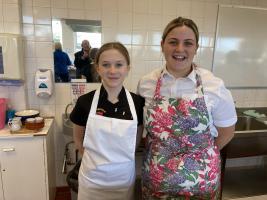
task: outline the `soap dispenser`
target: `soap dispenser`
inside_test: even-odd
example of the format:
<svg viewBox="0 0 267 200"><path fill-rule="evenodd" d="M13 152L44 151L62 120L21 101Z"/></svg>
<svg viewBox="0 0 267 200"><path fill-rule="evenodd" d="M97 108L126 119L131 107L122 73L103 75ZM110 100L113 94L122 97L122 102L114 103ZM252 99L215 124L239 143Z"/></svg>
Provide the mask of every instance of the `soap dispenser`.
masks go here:
<svg viewBox="0 0 267 200"><path fill-rule="evenodd" d="M52 78L52 71L49 69L40 69L36 71L35 80L35 91L37 96L46 98L51 96L52 94L53 87Z"/></svg>

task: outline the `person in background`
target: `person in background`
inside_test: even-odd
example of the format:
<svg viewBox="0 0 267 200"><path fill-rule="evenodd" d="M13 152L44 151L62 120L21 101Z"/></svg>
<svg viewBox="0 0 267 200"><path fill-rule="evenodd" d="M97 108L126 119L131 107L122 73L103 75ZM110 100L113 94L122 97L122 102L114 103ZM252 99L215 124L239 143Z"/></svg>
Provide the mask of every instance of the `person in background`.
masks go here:
<svg viewBox="0 0 267 200"><path fill-rule="evenodd" d="M121 43L115 42L103 44L96 56L95 61L96 69L102 80L102 84L100 88L90 92L78 98L77 102L70 116L71 121L74 123L74 130L73 135L75 144L77 148L82 156L82 161L79 173L79 181L78 200L115 200L124 200L133 199L135 176L135 149L141 139L144 99L138 95L130 92L124 88L123 83L130 69L130 58L127 50Z"/></svg>
<svg viewBox="0 0 267 200"><path fill-rule="evenodd" d="M54 57L54 63L55 77L55 81L58 82L69 82L69 75L68 66L72 65L72 64L68 55L68 54L62 51L62 46L60 42L56 42L54 45L55 50L53 55Z"/></svg>
<svg viewBox="0 0 267 200"><path fill-rule="evenodd" d="M101 82L101 79L96 70L95 63L95 58L97 53L99 49L97 48L92 48L90 51L90 57L92 61L91 65L92 64L91 72L92 76L92 81L95 82Z"/></svg>
<svg viewBox="0 0 267 200"><path fill-rule="evenodd" d="M146 138L145 156L142 171L142 183L143 199L207 199L211 200L220 198L220 179L221 169L220 150L233 138L235 126L237 119L234 103L230 92L226 89L222 80L216 77L209 71L199 67L192 61L197 52L199 39L199 34L197 26L192 20L183 17L179 17L169 22L164 31L162 37L161 46L166 62L165 66L152 72L141 79L138 86L138 93L145 98L144 118L145 120L144 125L147 133Z"/></svg>
<svg viewBox="0 0 267 200"><path fill-rule="evenodd" d="M82 50L77 52L74 54L75 58L74 60L74 64L76 68L76 78L82 78L82 74L87 80L87 82L92 82L92 79L91 74L87 74L84 72L92 70L91 69L91 62L92 62L90 58L89 53L91 48L90 44L88 40L83 40L81 44Z"/></svg>

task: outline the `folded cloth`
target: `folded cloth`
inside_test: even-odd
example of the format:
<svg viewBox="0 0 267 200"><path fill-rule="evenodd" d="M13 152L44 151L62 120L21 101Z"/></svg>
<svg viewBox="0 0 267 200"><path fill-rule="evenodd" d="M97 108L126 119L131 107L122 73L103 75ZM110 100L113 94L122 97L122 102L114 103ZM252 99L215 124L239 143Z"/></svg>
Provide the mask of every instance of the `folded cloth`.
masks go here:
<svg viewBox="0 0 267 200"><path fill-rule="evenodd" d="M257 118L262 118L267 116L265 114L261 114L257 112L254 110L247 110L243 112L244 114L249 116Z"/></svg>

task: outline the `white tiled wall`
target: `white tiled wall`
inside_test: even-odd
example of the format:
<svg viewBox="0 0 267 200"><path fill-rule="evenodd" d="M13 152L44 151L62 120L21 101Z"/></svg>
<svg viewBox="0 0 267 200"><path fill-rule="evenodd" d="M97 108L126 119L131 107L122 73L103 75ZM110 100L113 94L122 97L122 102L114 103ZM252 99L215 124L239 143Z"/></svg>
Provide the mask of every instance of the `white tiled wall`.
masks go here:
<svg viewBox="0 0 267 200"><path fill-rule="evenodd" d="M56 122L55 143L57 166L57 186L65 185L65 177L60 174L62 163L64 147L65 143L72 140L61 133L62 128L61 123L61 115L64 111L66 105L71 102L70 88L70 84L55 84L53 96L48 99L41 99L35 96L34 89L34 75L37 69L42 68L53 69L51 18L64 18L102 20L102 38L103 42L117 40L125 44L129 50L131 57L132 69L125 83L126 87L135 92L136 85L140 77L163 64L163 59L160 47L160 42L161 34L165 25L174 17L181 16L192 18L198 24L200 32L200 46L195 61L203 67L209 69L211 68L212 58L214 47L214 41L216 22L217 9L218 3L251 6L267 7L267 0L149 0L0 0L0 33L22 33L25 38L25 57L25 72L26 76L25 85L20 87L0 87L0 95L9 97L14 108L17 109L32 108L39 109L44 116L55 116ZM237 106L267 106L267 89L234 89L232 93ZM88 91L98 86L88 84Z"/></svg>

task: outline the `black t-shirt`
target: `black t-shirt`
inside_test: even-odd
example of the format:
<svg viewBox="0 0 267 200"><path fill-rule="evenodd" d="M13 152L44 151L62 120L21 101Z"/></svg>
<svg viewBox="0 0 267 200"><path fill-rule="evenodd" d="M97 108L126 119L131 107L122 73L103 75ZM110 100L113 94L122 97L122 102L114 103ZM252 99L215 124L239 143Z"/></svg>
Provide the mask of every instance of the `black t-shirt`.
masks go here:
<svg viewBox="0 0 267 200"><path fill-rule="evenodd" d="M96 112L98 115L102 115L106 117L118 118L119 119L131 120L133 119L127 99L125 89L123 88L119 94L118 98L119 100L118 102L114 104L109 101L108 102L107 96L108 97L107 93L103 86L101 86L99 99ZM70 118L72 122L78 125L82 126L86 126L87 121L93 99L95 92L95 90L79 97L75 106L73 110L70 115ZM143 116L144 98L131 92L129 93L131 94L134 104L138 120L138 125L142 125L143 123Z"/></svg>

